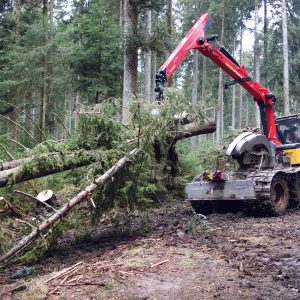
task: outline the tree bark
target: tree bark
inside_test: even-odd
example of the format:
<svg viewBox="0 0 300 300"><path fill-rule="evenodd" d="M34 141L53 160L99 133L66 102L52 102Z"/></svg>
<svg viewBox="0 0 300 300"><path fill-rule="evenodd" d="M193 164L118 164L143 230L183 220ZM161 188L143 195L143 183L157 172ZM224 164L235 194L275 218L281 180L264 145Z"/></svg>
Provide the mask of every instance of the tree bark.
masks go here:
<svg viewBox="0 0 300 300"><path fill-rule="evenodd" d="M195 109L197 104L198 98L198 91L199 73L199 69L198 62L199 54L197 50L195 50L194 53L193 70L192 89L192 105L193 109ZM191 145L192 151L195 151L196 144L196 140L197 139L193 138L191 140Z"/></svg>
<svg viewBox="0 0 300 300"><path fill-rule="evenodd" d="M144 97L146 102L151 102L151 78L152 80L151 73L151 56L150 43L152 31L152 12L151 1L148 1L147 4L145 16L146 20L145 19L146 25L146 30L147 48L145 51L144 55L145 65L144 69L145 75L144 79L145 83Z"/></svg>
<svg viewBox="0 0 300 300"><path fill-rule="evenodd" d="M119 0L119 22L120 32L124 31L123 30L123 26L124 16L123 11L124 5L123 0Z"/></svg>
<svg viewBox="0 0 300 300"><path fill-rule="evenodd" d="M233 85L232 92L232 118L231 123L232 129L235 129L235 119L236 107L235 109L236 103L236 89L235 85ZM235 39L234 37L233 50L233 58L235 55Z"/></svg>
<svg viewBox="0 0 300 300"><path fill-rule="evenodd" d="M137 48L132 41L130 41L136 31L137 21L137 5L136 1L132 0L124 0L124 37L125 41L124 62L123 92L122 122L125 124L129 124L129 102L132 96L136 93L137 85L137 69L138 57Z"/></svg>
<svg viewBox="0 0 300 300"><path fill-rule="evenodd" d="M167 0L166 14L167 30L168 35L170 40L170 44L172 45L172 0ZM173 76L171 76L167 82L167 86L170 87L174 86L173 85ZM171 50L170 53L172 52Z"/></svg>
<svg viewBox="0 0 300 300"><path fill-rule="evenodd" d="M49 16L50 38L52 40L54 36L54 0L49 0Z"/></svg>
<svg viewBox="0 0 300 300"><path fill-rule="evenodd" d="M2 171L16 168L17 167L29 160L33 158L32 157L30 158L20 159L7 162L4 162L0 164L0 171Z"/></svg>
<svg viewBox="0 0 300 300"><path fill-rule="evenodd" d="M42 63L43 67L42 76L41 100L40 105L40 126L41 130L45 133L45 121L47 101L47 86L48 64L48 59L47 54L43 55ZM48 41L48 0L43 0L43 19L44 41L44 46L46 46ZM40 142L44 142L44 135L40 133Z"/></svg>
<svg viewBox="0 0 300 300"><path fill-rule="evenodd" d="M288 40L287 21L286 0L282 0L282 28L283 48L283 84L284 82L283 89L283 97L284 115L286 116L290 114L289 99L289 69L288 44Z"/></svg>
<svg viewBox="0 0 300 300"><path fill-rule="evenodd" d="M151 89L151 102L155 101L155 79L157 68L157 56L155 52L154 51L150 51L152 52L152 59L151 57L152 65L152 72Z"/></svg>
<svg viewBox="0 0 300 300"><path fill-rule="evenodd" d="M254 58L255 76L255 80L260 83L260 61L259 56L260 58L259 51L259 35L258 37L259 31L258 27L259 23L258 0L255 0L255 24L254 35L255 39L254 44ZM254 123L256 127L260 127L260 111L258 106L255 101L254 103L253 101Z"/></svg>
<svg viewBox="0 0 300 300"><path fill-rule="evenodd" d="M219 70L219 76L218 95L217 114L217 124L216 135L216 139L217 145L219 142L223 135L224 125L223 114L224 116L223 91L223 72L221 68ZM221 35L221 44L223 43L224 33L225 13L225 1L223 0L222 15Z"/></svg>
<svg viewBox="0 0 300 300"><path fill-rule="evenodd" d="M262 70L262 82L265 87L269 86L268 85L267 74L266 66L268 66L268 26L267 7L267 0L264 0L264 23L263 32L264 36L263 41L263 65L265 66Z"/></svg>
<svg viewBox="0 0 300 300"><path fill-rule="evenodd" d="M19 58L20 48L20 26L21 6L21 0L16 0L15 7L15 19L16 17L15 24L15 40L17 57ZM12 125L12 138L17 141L18 141L19 133L19 127L15 125ZM18 123L19 115L19 111L13 107L11 116L13 121L17 123ZM21 88L17 87L16 92L16 99L17 103L20 103L20 89ZM15 79L20 80L18 73Z"/></svg>
<svg viewBox="0 0 300 300"><path fill-rule="evenodd" d="M216 123L213 121L211 121L206 124L202 125L198 125L194 123L187 124L183 126L179 132L178 130L174 139L176 141L192 137L199 135L213 133L216 131Z"/></svg>
<svg viewBox="0 0 300 300"><path fill-rule="evenodd" d="M239 95L239 113L238 124L238 128L242 128L243 110L242 112L243 106L243 88L244 87L240 86ZM243 12L241 12L241 16L240 31L241 36L240 37L240 65L243 65Z"/></svg>
<svg viewBox="0 0 300 300"><path fill-rule="evenodd" d="M205 118L207 114L206 109L206 97L207 93L206 88L207 68L207 59L204 55L203 57L202 62L202 78L201 89L201 93L200 104L203 112ZM205 134L204 136L199 137L199 140L200 142L205 140L206 138Z"/></svg>
<svg viewBox="0 0 300 300"><path fill-rule="evenodd" d="M129 163L131 163L133 158L139 155L141 151L140 149L134 149L127 155L122 158L106 172L95 180L96 181L88 186L69 201L55 213L41 224L28 235L22 239L19 243L9 250L7 253L0 257L0 264L10 259L16 254L27 247L38 238L39 238L44 231L45 231L52 225L67 215L71 209L79 204L85 200L88 200L92 193L98 188L102 186Z"/></svg>

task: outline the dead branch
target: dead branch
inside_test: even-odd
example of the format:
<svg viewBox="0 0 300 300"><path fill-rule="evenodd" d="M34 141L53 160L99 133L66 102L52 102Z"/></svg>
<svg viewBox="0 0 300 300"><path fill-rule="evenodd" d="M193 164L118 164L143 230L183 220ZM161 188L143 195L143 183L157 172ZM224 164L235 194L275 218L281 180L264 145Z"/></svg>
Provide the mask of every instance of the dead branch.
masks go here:
<svg viewBox="0 0 300 300"><path fill-rule="evenodd" d="M5 254L0 257L0 263L7 261L20 251L25 249L30 244L38 238L42 232L46 231L49 227L67 215L71 209L87 199L87 196L91 195L97 188L103 185L122 169L129 163L131 162L134 157L138 156L142 149L136 148L127 155L122 158L114 165L107 171L102 175L97 178L94 183L92 183L70 200L55 213L51 217L47 219L28 235L25 237L16 245Z"/></svg>
<svg viewBox="0 0 300 300"><path fill-rule="evenodd" d="M53 276L46 281L45 280L45 284L50 282L51 281L55 279L57 279L63 276L71 273L76 271L83 262L81 261L77 263L71 266L72 267L65 268L62 270L57 274Z"/></svg>
<svg viewBox="0 0 300 300"><path fill-rule="evenodd" d="M4 147L1 143L0 146L4 151L10 158L10 159L14 159L14 158L10 152L5 148L7 147Z"/></svg>
<svg viewBox="0 0 300 300"><path fill-rule="evenodd" d="M48 208L49 208L53 211L56 212L57 210L53 207L47 203L42 201L41 201L35 197L29 194L22 191L16 190L15 190L12 192L20 194L34 200L39 203L40 203Z"/></svg>
<svg viewBox="0 0 300 300"><path fill-rule="evenodd" d="M97 282L81 281L83 282L71 283L55 284L53 285L56 286L76 286L89 285L93 285L104 286L107 284L103 281L104 282Z"/></svg>
<svg viewBox="0 0 300 300"><path fill-rule="evenodd" d="M15 206L9 201L3 197L0 197L0 200L3 200L6 204L11 210L12 211L16 214L20 216L23 216L23 213Z"/></svg>
<svg viewBox="0 0 300 300"><path fill-rule="evenodd" d="M30 223L26 221L19 219L15 219L16 222L17 220L17 222L25 224L34 229L35 229L35 226L34 226Z"/></svg>
<svg viewBox="0 0 300 300"><path fill-rule="evenodd" d="M58 119L59 121L62 125L64 129L70 137L71 135L71 134L65 125L62 119L57 113L53 112L52 111L53 115L55 115Z"/></svg>
<svg viewBox="0 0 300 300"><path fill-rule="evenodd" d="M2 115L0 115L0 118L2 118L8 121L9 122L10 122L22 129L37 145L38 143L38 142L25 128L18 123L10 119L9 118Z"/></svg>
<svg viewBox="0 0 300 300"><path fill-rule="evenodd" d="M56 287L48 292L47 295L48 296L52 294L56 294L54 293L58 292L59 288L59 286L56 286ZM68 279L68 275L59 283L60 285L66 283L64 282Z"/></svg>
<svg viewBox="0 0 300 300"><path fill-rule="evenodd" d="M167 260L162 261L154 264L149 267L152 268L153 268L158 266L169 262L168 258Z"/></svg>
<svg viewBox="0 0 300 300"><path fill-rule="evenodd" d="M12 142L13 143L17 144L19 146L27 152L29 151L29 148L25 147L24 145L17 141L13 139L9 138L7 138L7 140Z"/></svg>
<svg viewBox="0 0 300 300"><path fill-rule="evenodd" d="M41 129L35 120L25 111L21 109L17 106L10 103L6 102L2 100L0 100L0 102L4 103L11 106L12 107L18 110L31 120L45 139L46 140L47 138L45 134Z"/></svg>

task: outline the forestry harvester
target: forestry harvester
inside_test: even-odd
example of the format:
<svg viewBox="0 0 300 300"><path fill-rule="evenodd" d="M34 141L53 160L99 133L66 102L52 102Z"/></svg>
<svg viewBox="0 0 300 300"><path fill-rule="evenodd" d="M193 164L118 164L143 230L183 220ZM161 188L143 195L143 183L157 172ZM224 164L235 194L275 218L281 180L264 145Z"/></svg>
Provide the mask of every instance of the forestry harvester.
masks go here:
<svg viewBox="0 0 300 300"><path fill-rule="evenodd" d="M156 86L155 90L156 100L160 102L163 98L164 83L169 79L191 49L197 50L216 64L234 80L225 83L225 89L235 84L239 84L252 95L259 108L263 134L249 132L245 132L236 137L227 149L226 154L238 162L238 169L230 172L225 170L224 163L217 164L217 170L211 174L205 173L186 185L185 190L185 197L197 213L207 213L214 208L214 203L230 203L239 201L248 202L255 208L274 215L279 215L284 213L288 207L294 207L300 205L300 116L295 115L276 119L274 115L275 96L266 88L249 76L244 66L239 64L223 45L218 42L217 35L206 37L205 32L209 19L208 14L203 14L189 31L173 52L156 73Z"/></svg>

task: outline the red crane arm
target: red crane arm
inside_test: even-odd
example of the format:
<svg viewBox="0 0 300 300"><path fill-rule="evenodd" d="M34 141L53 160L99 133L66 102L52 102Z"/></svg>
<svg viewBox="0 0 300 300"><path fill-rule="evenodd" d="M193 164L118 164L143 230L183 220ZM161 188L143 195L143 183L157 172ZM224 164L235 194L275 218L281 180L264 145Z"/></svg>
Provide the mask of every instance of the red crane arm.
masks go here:
<svg viewBox="0 0 300 300"><path fill-rule="evenodd" d="M199 46L198 39L205 36L204 31L205 27L209 19L208 12L207 14L202 15L192 28L188 32L172 53L160 68L159 70L166 70L166 80L168 80L181 63L191 49L197 48Z"/></svg>
<svg viewBox="0 0 300 300"><path fill-rule="evenodd" d="M156 76L156 98L159 102L163 97L163 86L166 80L168 80L181 63L191 49L196 49L205 56L209 58L223 70L234 79L228 86L237 83L241 84L254 98L260 108L262 123L265 135L277 146L281 145L281 142L277 139L277 135L274 112L274 103L276 99L269 90L253 79L249 76L244 66L239 66L239 65L225 48L216 41L216 36L208 38L205 37L205 28L209 19L207 12L199 18L199 19L186 35L166 61L159 69ZM213 43L208 43L213 40Z"/></svg>

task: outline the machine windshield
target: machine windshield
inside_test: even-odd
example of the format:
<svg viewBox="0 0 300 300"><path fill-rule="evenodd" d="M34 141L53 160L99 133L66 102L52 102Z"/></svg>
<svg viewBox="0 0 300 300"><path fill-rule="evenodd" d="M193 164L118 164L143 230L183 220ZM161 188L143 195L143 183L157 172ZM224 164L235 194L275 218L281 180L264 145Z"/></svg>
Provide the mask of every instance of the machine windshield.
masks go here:
<svg viewBox="0 0 300 300"><path fill-rule="evenodd" d="M284 119L280 119L276 121L277 125L277 131L279 140L284 144L288 144L299 143L300 141L300 121L297 117L289 118L291 117Z"/></svg>

